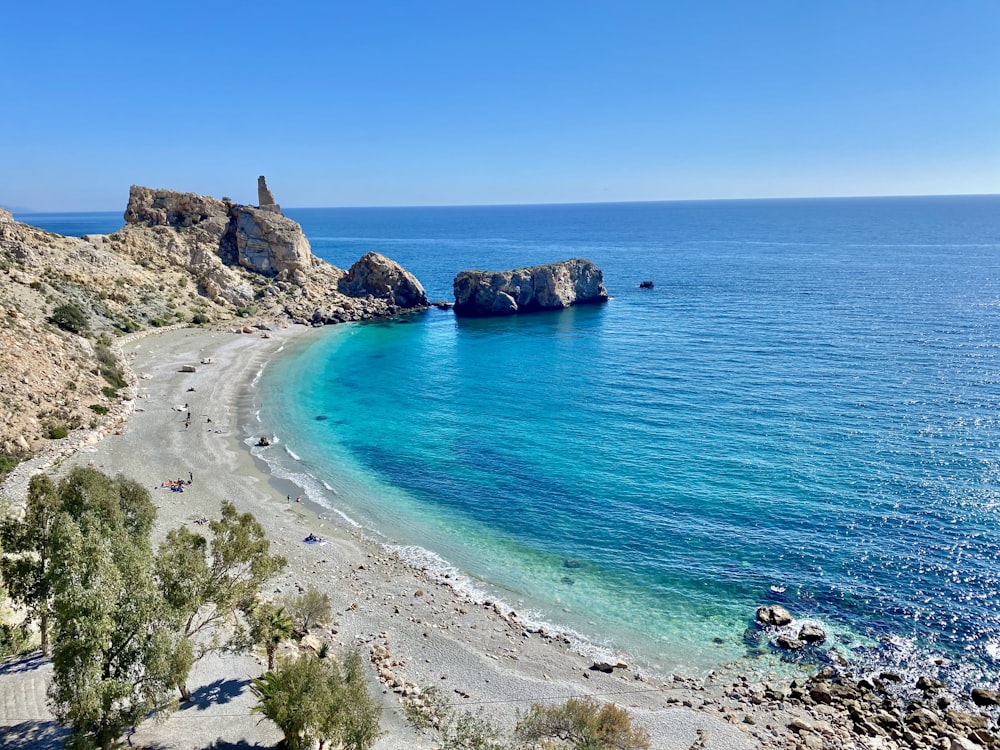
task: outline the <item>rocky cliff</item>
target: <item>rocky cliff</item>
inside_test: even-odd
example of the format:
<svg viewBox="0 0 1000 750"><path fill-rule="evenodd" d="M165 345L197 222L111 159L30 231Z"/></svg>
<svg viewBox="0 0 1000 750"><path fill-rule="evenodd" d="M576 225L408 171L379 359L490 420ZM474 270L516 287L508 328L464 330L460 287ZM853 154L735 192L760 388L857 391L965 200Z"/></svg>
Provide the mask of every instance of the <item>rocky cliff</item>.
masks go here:
<svg viewBox="0 0 1000 750"><path fill-rule="evenodd" d="M496 272L470 270L461 272L453 281L455 300L454 310L457 315L474 316L495 316L540 310L559 309L580 304L602 303L608 299L601 270L588 260L572 259L541 266Z"/></svg>
<svg viewBox="0 0 1000 750"><path fill-rule="evenodd" d="M386 257L371 252L345 272L314 256L300 225L283 215L262 180L258 184L269 208L246 206L191 193L131 187L123 228L112 234L67 238L16 222L10 213L0 208L0 404L0 476L7 456L27 457L63 431L96 423L121 398L112 344L120 334L183 322L241 329L248 325L323 324L378 318L428 307L422 287L410 274Z"/></svg>

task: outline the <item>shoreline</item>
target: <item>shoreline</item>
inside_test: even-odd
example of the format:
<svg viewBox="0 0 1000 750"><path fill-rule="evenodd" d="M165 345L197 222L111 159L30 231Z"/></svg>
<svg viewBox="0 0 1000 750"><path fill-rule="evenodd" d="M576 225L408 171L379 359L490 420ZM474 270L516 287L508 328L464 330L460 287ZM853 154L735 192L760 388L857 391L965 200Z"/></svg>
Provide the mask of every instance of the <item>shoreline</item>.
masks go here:
<svg viewBox="0 0 1000 750"><path fill-rule="evenodd" d="M64 459L58 469L87 464L111 474L122 473L148 487L159 510L152 540L157 544L169 529L217 515L222 498L232 500L241 512L251 511L265 527L273 550L288 557L289 566L264 593L277 597L314 586L332 597L335 621L326 638L335 648L360 648L366 661L379 654L376 666L384 704L383 726L389 733L376 748L433 747L433 737L407 725L400 700L434 685L458 710L485 710L505 726L511 726L517 710L526 711L534 701L562 700L576 695L594 695L608 701L620 696L637 721L649 729L655 747L686 750L701 736L711 737L705 748L742 750L760 746L729 721L695 708L702 703L700 681L653 682L624 668L608 674L590 669L595 662L572 651L566 642L531 632L510 619L495 600L474 604L381 547L361 530L320 518L310 506L288 501L280 481L266 472L244 442L240 406L252 404L253 380L281 348L311 330L295 327L271 331L269 337L181 328L122 345L127 362L138 376L133 413L112 434ZM160 726L142 724L135 739L153 738L169 747L203 747L180 711ZM226 657L198 663L190 681L194 690L225 677ZM249 714L250 699L245 689L246 721L229 717L244 739L268 733ZM181 494L153 488L165 480L190 474L194 482ZM300 541L310 532L327 538L326 545L307 545ZM195 366L195 373L179 372L183 364ZM190 428L184 425L187 410L192 414Z"/></svg>

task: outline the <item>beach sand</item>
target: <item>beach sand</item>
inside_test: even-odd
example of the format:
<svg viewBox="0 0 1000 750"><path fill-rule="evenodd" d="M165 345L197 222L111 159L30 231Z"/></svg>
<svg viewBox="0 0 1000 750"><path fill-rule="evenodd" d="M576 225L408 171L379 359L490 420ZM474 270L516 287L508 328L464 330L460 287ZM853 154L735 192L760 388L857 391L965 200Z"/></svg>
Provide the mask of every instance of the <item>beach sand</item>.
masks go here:
<svg viewBox="0 0 1000 750"><path fill-rule="evenodd" d="M123 344L123 351L138 380L134 412L117 432L63 460L58 470L79 464L135 479L149 489L159 512L153 539L157 544L169 529L184 525L197 532L196 519L217 517L222 499L230 499L240 511L251 511L265 527L274 551L288 557L288 569L265 588L268 596L281 597L313 586L331 595L335 624L322 635L337 648L358 648L370 668L371 690L383 700L383 736L376 748L430 748L436 746L434 734L412 728L404 719L399 693L432 686L457 710L483 711L507 728L535 701L561 702L571 696L590 696L624 705L651 734L653 748L687 750L693 746L719 750L742 750L762 746L739 728L740 709L697 681L639 676L625 667L609 674L589 669L594 661L574 652L564 640L529 632L491 605L475 604L402 562L357 529L319 518L307 504L293 502L298 492L271 479L243 443L237 416L251 403L253 383L262 366L292 340L312 334L308 328L290 327L262 335L184 329L169 331ZM246 687L264 669L261 656L212 656L197 664L189 684L195 700L162 722L146 721L131 738L135 745L162 748L203 748L212 744L273 747L281 735L271 723L249 713L254 701ZM37 698L30 706L0 708L0 719L46 718ZM190 477L194 480L180 493L157 488L164 480ZM20 673L22 681L36 680L35 694L44 683L44 665ZM373 645L392 655L377 666L370 663ZM310 531L327 539L326 545L310 545L301 541ZM40 716L10 716L30 709ZM778 722L773 731L785 734L785 722ZM182 365L194 365L197 372L180 372Z"/></svg>

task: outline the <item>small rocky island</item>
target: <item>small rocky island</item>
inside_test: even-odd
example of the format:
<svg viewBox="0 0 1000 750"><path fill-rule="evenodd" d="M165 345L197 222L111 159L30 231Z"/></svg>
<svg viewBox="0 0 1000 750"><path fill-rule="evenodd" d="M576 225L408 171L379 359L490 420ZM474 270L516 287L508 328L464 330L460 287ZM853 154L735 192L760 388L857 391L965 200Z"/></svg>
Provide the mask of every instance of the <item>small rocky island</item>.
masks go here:
<svg viewBox="0 0 1000 750"><path fill-rule="evenodd" d="M583 259L572 259L546 265L496 272L469 270L459 273L453 283L455 300L454 311L456 315L474 317L499 316L532 311L563 309L574 305L602 303L608 301L608 294L603 282L603 272L591 262Z"/></svg>

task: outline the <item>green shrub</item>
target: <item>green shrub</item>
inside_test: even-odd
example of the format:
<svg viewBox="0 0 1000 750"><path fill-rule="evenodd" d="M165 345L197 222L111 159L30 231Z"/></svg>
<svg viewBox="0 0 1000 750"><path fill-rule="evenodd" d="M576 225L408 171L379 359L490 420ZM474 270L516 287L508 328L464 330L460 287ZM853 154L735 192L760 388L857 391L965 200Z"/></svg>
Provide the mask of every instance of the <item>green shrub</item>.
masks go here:
<svg viewBox="0 0 1000 750"><path fill-rule="evenodd" d="M118 393L118 388L109 385L102 387L102 393L107 397L113 399L117 397Z"/></svg>
<svg viewBox="0 0 1000 750"><path fill-rule="evenodd" d="M318 591L315 587L311 587L301 595L291 596L286 596L284 600L284 609L291 618L294 630L298 634L304 635L313 625L320 625L328 622L332 617L332 607L329 595Z"/></svg>
<svg viewBox="0 0 1000 750"><path fill-rule="evenodd" d="M208 315L199 312L192 315L191 322L196 325L201 325L210 323L211 321Z"/></svg>
<svg viewBox="0 0 1000 750"><path fill-rule="evenodd" d="M117 366L117 359L115 355L110 349L106 340L102 339L94 348L96 358L99 364L105 367L113 367Z"/></svg>
<svg viewBox="0 0 1000 750"><path fill-rule="evenodd" d="M109 408L107 406L100 404L93 404L89 406L91 410L100 415L105 415L109 412Z"/></svg>
<svg viewBox="0 0 1000 750"><path fill-rule="evenodd" d="M81 308L72 303L65 303L55 308L49 318L49 322L53 323L63 330L80 335L86 332L89 326L87 315Z"/></svg>
<svg viewBox="0 0 1000 750"><path fill-rule="evenodd" d="M368 694L360 659L356 652L350 652L343 661L321 660L313 656L304 656L296 660L282 662L275 671L269 671L252 681L251 690L259 701L252 710L272 720L283 733L287 750L304 750L318 741L322 748L326 742L338 743L347 750L367 750L376 742L381 733L379 729L380 705Z"/></svg>
<svg viewBox="0 0 1000 750"><path fill-rule="evenodd" d="M106 344L98 343L95 347L95 353L98 363L100 373L110 385L114 387L111 393L106 390L102 389L105 394L110 398L116 397L116 390L126 387L127 383L121 370L118 366L117 359L114 354Z"/></svg>
<svg viewBox="0 0 1000 750"><path fill-rule="evenodd" d="M19 461L16 457L8 454L0 453L0 477L4 476L9 473L18 465Z"/></svg>
<svg viewBox="0 0 1000 750"><path fill-rule="evenodd" d="M649 735L642 727L632 727L630 715L626 710L609 703L600 704L592 698L571 698L566 703L556 706L547 706L537 703L518 721L517 736L521 741L532 743L558 738L577 750L644 750L650 747Z"/></svg>
<svg viewBox="0 0 1000 750"><path fill-rule="evenodd" d="M47 433L47 437L50 439L62 439L68 437L69 431L67 427L63 425L53 425L48 426Z"/></svg>
<svg viewBox="0 0 1000 750"><path fill-rule="evenodd" d="M441 728L442 750L507 750L511 746L497 738L502 734L500 728L480 709L478 713L467 711L457 712L451 715Z"/></svg>

